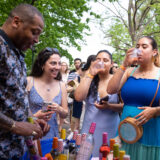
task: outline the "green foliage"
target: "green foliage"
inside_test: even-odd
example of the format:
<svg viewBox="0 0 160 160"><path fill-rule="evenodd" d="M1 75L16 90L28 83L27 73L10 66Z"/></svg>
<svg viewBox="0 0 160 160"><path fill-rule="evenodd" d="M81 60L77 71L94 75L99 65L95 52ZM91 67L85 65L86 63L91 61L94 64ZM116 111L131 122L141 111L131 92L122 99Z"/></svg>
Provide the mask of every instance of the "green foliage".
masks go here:
<svg viewBox="0 0 160 160"><path fill-rule="evenodd" d="M113 55L113 59L117 62L119 62L124 58L122 58L126 51L128 49L135 46L137 40L144 35L151 36L155 38L157 41L159 45L160 41L159 37L160 29L160 1L152 0L128 0L128 5L127 7L123 6L122 1L119 0L116 2L109 3L113 6L108 7L105 4L106 8L106 14L105 19L102 19L101 23L103 24L106 20L106 19L111 22L111 24L105 31L105 37L108 41L108 45L112 46L115 50Z"/></svg>
<svg viewBox="0 0 160 160"><path fill-rule="evenodd" d="M89 22L89 18L86 19L86 21L82 22L81 19L85 11L86 12L90 12L90 8L88 4L88 0L15 0L1 0L0 3L0 11L1 9L0 18L1 19L0 24L2 25L7 17L10 10L20 3L28 3L33 5L39 9L43 15L44 17L45 23L45 27L43 32L40 37L39 43L36 46L36 54L42 49L48 46L54 48L58 48L61 54L61 55L65 56L69 59L71 64L73 59L71 55L67 52L67 47L75 46L79 51L80 49L79 41L84 41L83 36L85 34L87 34L87 30L89 30L88 24L87 23ZM32 61L32 52L33 51L29 50L26 53L26 58L25 58L27 65L29 71L31 69ZM94 13L90 13L94 16L98 16L97 17L99 16Z"/></svg>

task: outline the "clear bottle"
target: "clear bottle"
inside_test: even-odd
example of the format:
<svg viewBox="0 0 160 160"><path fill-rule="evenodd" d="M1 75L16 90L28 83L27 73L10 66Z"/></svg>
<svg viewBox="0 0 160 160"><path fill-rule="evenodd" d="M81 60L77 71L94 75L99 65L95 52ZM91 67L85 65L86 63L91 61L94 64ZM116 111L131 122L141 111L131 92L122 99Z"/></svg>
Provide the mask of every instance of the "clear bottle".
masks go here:
<svg viewBox="0 0 160 160"><path fill-rule="evenodd" d="M90 127L89 132L86 138L86 139L80 147L77 157L77 160L89 160L92 154L92 152L94 145L94 139L93 135L96 127L96 123L93 122Z"/></svg>
<svg viewBox="0 0 160 160"><path fill-rule="evenodd" d="M81 138L81 144L82 146L83 142L85 142L87 135L87 133L82 133Z"/></svg>
<svg viewBox="0 0 160 160"><path fill-rule="evenodd" d="M99 160L107 160L107 155L109 154L110 150L110 148L107 143L107 139L108 135L107 132L104 132L102 135L102 145L99 150Z"/></svg>
<svg viewBox="0 0 160 160"><path fill-rule="evenodd" d="M54 160L58 160L58 137L54 137L53 140L52 148L51 152L50 152L53 159Z"/></svg>
<svg viewBox="0 0 160 160"><path fill-rule="evenodd" d="M76 142L76 146L72 151L70 154L70 160L76 160L77 154L78 154L81 143L81 134L77 134Z"/></svg>

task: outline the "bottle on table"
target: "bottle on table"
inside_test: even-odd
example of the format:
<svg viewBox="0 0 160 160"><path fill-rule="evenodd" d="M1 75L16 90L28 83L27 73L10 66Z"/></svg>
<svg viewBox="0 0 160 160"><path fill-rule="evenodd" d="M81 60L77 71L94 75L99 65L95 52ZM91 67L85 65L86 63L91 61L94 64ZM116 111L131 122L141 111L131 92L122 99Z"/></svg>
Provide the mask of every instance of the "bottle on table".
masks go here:
<svg viewBox="0 0 160 160"><path fill-rule="evenodd" d="M52 148L51 152L50 152L53 159L54 160L58 160L58 137L54 137L53 139Z"/></svg>
<svg viewBox="0 0 160 160"><path fill-rule="evenodd" d="M107 143L107 140L108 136L107 132L104 132L102 135L102 145L99 150L99 160L107 160L107 156L110 152L110 148Z"/></svg>
<svg viewBox="0 0 160 160"><path fill-rule="evenodd" d="M70 156L69 160L76 160L77 154L78 154L81 143L81 134L77 134L76 142L76 146L72 151L70 154Z"/></svg>
<svg viewBox="0 0 160 160"><path fill-rule="evenodd" d="M81 138L81 146L86 139L87 135L87 134L88 133L82 133Z"/></svg>
<svg viewBox="0 0 160 160"><path fill-rule="evenodd" d="M128 155L124 155L123 158L123 160L130 160L130 156Z"/></svg>
<svg viewBox="0 0 160 160"><path fill-rule="evenodd" d="M41 157L41 159L39 160L48 160L48 158L46 157Z"/></svg>
<svg viewBox="0 0 160 160"><path fill-rule="evenodd" d="M49 160L53 160L52 155L50 153L46 153L48 154L45 154L45 157Z"/></svg>
<svg viewBox="0 0 160 160"><path fill-rule="evenodd" d="M76 145L76 139L78 132L78 130L76 130L73 132L73 136L69 143L69 154L75 149Z"/></svg>
<svg viewBox="0 0 160 160"><path fill-rule="evenodd" d="M26 137L25 141L28 149L29 151L30 156L30 160L40 160L41 158L38 153L35 143L32 136L28 136L30 137ZM29 122L33 124L34 124L34 121L32 117L28 117L27 120Z"/></svg>
<svg viewBox="0 0 160 160"><path fill-rule="evenodd" d="M66 154L67 160L69 160L69 143L70 139L68 139L69 137L66 139L66 129L62 129L61 131L61 135L60 136L63 141L63 158ZM61 155L61 157L62 157L62 156Z"/></svg>
<svg viewBox="0 0 160 160"><path fill-rule="evenodd" d="M77 160L89 160L92 154L92 152L94 145L94 139L93 135L96 127L96 123L92 122L94 123L91 123L91 124L88 135L87 135L86 139L80 147L77 157Z"/></svg>
<svg viewBox="0 0 160 160"><path fill-rule="evenodd" d="M113 158L119 158L119 144L116 144L116 142L113 146Z"/></svg>
<svg viewBox="0 0 160 160"><path fill-rule="evenodd" d="M123 160L124 154L125 156L125 151L124 150L120 150L119 153L119 160Z"/></svg>
<svg viewBox="0 0 160 160"><path fill-rule="evenodd" d="M67 160L67 156L64 152L63 141L62 139L58 139L58 151L57 149L58 153L58 160Z"/></svg>
<svg viewBox="0 0 160 160"><path fill-rule="evenodd" d="M113 160L113 146L115 143L115 139L110 139L110 152L107 157L108 160Z"/></svg>

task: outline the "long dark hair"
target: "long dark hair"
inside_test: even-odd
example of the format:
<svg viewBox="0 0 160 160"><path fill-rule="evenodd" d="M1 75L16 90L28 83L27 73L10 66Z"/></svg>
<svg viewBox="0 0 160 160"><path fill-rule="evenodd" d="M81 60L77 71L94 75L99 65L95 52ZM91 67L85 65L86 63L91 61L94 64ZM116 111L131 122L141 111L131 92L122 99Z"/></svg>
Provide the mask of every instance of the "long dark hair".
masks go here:
<svg viewBox="0 0 160 160"><path fill-rule="evenodd" d="M51 56L54 54L56 54L60 56L61 58L60 54L57 49L52 48L48 48L48 47L46 48L40 52L39 53L33 65L32 70L30 76L37 77L41 77L43 73L43 69L42 68L46 62L50 57ZM58 80L61 80L62 78L60 71L57 75L58 76L54 79Z"/></svg>
<svg viewBox="0 0 160 160"><path fill-rule="evenodd" d="M92 95L92 96L94 99L95 102L97 99L98 90L99 80L100 80L98 74L95 76L94 77L92 81L89 89L88 96ZM111 53L107 50L101 50L97 53L96 58L100 53L104 52L109 55L109 56L112 62L112 57Z"/></svg>
<svg viewBox="0 0 160 160"><path fill-rule="evenodd" d="M87 61L82 69L82 71L84 71L88 70L91 64L91 62L95 61L96 59L96 55L90 55L87 59Z"/></svg>

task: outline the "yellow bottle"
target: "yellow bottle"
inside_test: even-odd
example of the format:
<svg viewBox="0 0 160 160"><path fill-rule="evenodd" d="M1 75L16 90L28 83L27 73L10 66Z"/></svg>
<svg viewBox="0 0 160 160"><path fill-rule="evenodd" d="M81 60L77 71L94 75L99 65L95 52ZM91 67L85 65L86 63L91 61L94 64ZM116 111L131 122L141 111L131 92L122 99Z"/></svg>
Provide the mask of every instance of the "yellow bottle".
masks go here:
<svg viewBox="0 0 160 160"><path fill-rule="evenodd" d="M119 160L123 160L124 154L125 156L125 152L126 151L123 150L119 151Z"/></svg>

